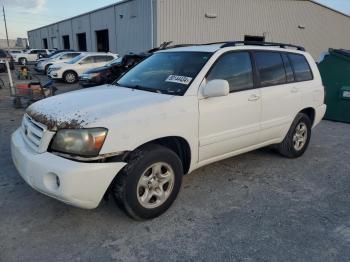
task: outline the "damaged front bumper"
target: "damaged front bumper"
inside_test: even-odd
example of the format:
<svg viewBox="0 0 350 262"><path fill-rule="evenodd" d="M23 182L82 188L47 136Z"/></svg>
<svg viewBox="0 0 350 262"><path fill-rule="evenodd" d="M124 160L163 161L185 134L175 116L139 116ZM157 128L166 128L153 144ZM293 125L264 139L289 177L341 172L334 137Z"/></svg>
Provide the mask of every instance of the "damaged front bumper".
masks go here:
<svg viewBox="0 0 350 262"><path fill-rule="evenodd" d="M127 164L122 162L102 163L83 163L66 159L48 152L42 153L36 153L29 147L23 139L20 129L13 133L11 141L11 151L13 161L18 171L22 177L31 187L44 194L64 202L81 208L92 209L98 206L106 191L116 175Z"/></svg>

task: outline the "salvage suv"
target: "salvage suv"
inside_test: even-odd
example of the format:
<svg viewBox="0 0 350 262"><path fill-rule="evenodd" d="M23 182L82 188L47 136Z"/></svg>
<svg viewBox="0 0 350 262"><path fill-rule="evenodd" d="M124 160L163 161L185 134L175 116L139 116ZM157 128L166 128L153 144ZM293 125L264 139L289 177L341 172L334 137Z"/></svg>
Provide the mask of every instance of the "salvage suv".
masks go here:
<svg viewBox="0 0 350 262"><path fill-rule="evenodd" d="M256 149L272 145L285 157L294 158L302 156L309 144L312 128L318 124L325 114L324 89L318 69L312 57L300 47L274 43L226 42L228 43L200 45L171 48L157 52L134 67L113 84L64 94L40 101L30 106L24 115L21 127L12 135L12 156L14 163L24 180L35 189L47 195L74 206L90 209L97 207L105 195L112 194L119 205L131 217L137 219L148 219L158 216L167 210L176 198L180 189L183 175L208 164Z"/></svg>

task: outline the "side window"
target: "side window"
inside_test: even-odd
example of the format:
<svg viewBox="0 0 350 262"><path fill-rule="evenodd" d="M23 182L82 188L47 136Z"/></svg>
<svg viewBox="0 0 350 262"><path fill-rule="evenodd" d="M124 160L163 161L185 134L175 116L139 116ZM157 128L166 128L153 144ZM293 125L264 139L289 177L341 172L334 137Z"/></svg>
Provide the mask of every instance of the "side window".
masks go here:
<svg viewBox="0 0 350 262"><path fill-rule="evenodd" d="M33 50L29 53L32 54L38 54L38 50Z"/></svg>
<svg viewBox="0 0 350 262"><path fill-rule="evenodd" d="M292 64L294 70L295 76L295 80L298 81L306 81L311 80L313 79L313 75L309 64L308 63L306 59L303 55L289 53L288 55Z"/></svg>
<svg viewBox="0 0 350 262"><path fill-rule="evenodd" d="M290 62L288 57L286 53L281 53L281 54L283 61L286 73L286 79L288 83L294 82L295 81L294 76L293 70Z"/></svg>
<svg viewBox="0 0 350 262"><path fill-rule="evenodd" d="M283 61L280 53L276 52L271 52L259 51L255 53L257 69L259 74L260 82L260 86L268 86L284 84L286 83L286 73L284 67Z"/></svg>
<svg viewBox="0 0 350 262"><path fill-rule="evenodd" d="M213 67L207 77L207 81L218 79L228 80L230 88L230 92L241 91L241 90L252 89L254 86L252 65L250 55L248 52L232 52L234 53L229 53L222 56Z"/></svg>
<svg viewBox="0 0 350 262"><path fill-rule="evenodd" d="M92 56L88 56L90 57L87 57L80 62L82 64L90 64L95 62L94 59L94 57Z"/></svg>

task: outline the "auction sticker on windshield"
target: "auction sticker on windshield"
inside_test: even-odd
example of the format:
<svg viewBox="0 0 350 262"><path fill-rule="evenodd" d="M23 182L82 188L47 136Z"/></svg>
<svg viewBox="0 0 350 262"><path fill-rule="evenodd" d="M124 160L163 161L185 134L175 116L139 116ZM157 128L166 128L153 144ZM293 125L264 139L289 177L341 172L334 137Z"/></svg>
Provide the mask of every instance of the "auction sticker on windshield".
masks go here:
<svg viewBox="0 0 350 262"><path fill-rule="evenodd" d="M171 82L176 83L187 85L191 82L192 78L191 77L181 76L174 75L170 75L165 81L167 82Z"/></svg>

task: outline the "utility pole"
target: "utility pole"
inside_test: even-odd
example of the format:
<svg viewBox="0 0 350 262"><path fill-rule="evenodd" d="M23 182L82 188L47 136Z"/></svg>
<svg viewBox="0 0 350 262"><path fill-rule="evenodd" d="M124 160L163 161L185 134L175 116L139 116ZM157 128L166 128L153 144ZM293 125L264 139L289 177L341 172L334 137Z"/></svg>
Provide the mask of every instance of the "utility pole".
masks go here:
<svg viewBox="0 0 350 262"><path fill-rule="evenodd" d="M9 43L8 34L7 27L6 18L4 6L3 4L3 13L5 28L6 34L7 44L8 50L10 48Z"/></svg>

